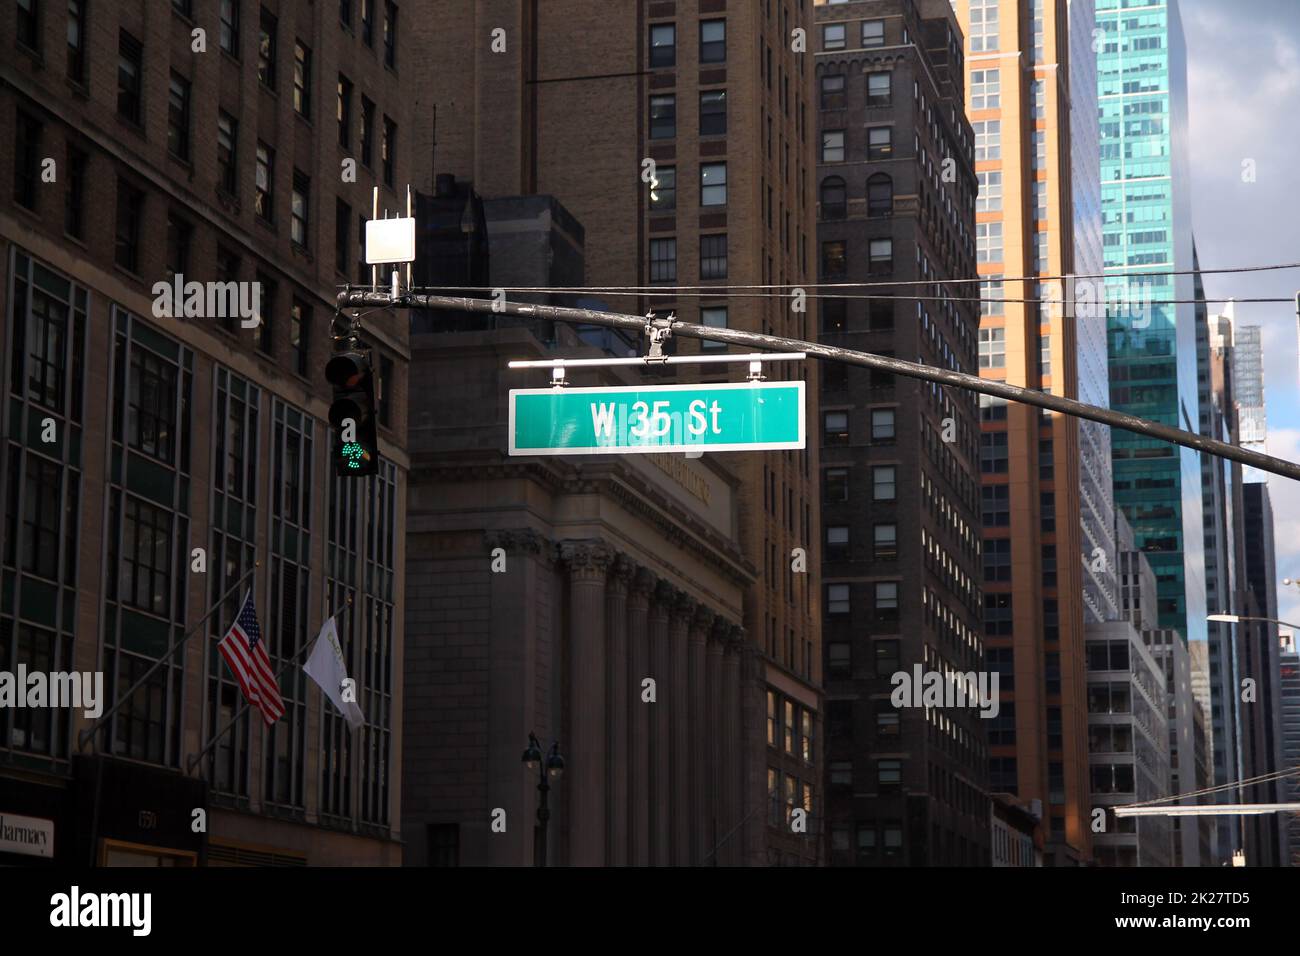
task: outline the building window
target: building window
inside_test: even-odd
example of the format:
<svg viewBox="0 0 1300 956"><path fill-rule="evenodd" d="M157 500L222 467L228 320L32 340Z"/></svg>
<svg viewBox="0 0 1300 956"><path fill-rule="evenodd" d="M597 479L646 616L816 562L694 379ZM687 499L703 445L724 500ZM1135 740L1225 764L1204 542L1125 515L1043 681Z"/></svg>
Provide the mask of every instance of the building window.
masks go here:
<svg viewBox="0 0 1300 956"><path fill-rule="evenodd" d="M1005 328L980 328L979 333L979 368L1006 368Z"/></svg>
<svg viewBox="0 0 1300 956"><path fill-rule="evenodd" d="M708 327L724 329L728 327L727 322L728 318L726 306L702 307L700 311L701 319L701 324ZM707 340L701 340L701 349L723 349L727 348L727 343Z"/></svg>
<svg viewBox="0 0 1300 956"><path fill-rule="evenodd" d="M1040 375L1046 376L1051 374L1051 338L1050 334L1044 333L1040 333L1040 352L1039 367Z"/></svg>
<svg viewBox="0 0 1300 956"><path fill-rule="evenodd" d="M700 43L699 60L701 64L708 63L722 63L726 61L726 21L722 19L700 21Z"/></svg>
<svg viewBox="0 0 1300 956"><path fill-rule="evenodd" d="M86 14L86 0L68 0L67 46L67 79L79 85L84 85L86 78L86 43L85 36Z"/></svg>
<svg viewBox="0 0 1300 956"><path fill-rule="evenodd" d="M18 110L15 137L14 202L34 211L37 207L43 132L42 123Z"/></svg>
<svg viewBox="0 0 1300 956"><path fill-rule="evenodd" d="M309 119L311 112L312 54L310 49L300 41L295 41L293 85L293 108L299 115Z"/></svg>
<svg viewBox="0 0 1300 956"><path fill-rule="evenodd" d="M1002 173L998 171L983 171L976 174L979 182L976 206L977 212L990 212L1002 210Z"/></svg>
<svg viewBox="0 0 1300 956"><path fill-rule="evenodd" d="M383 121L383 136L381 147L382 176L385 184L390 187L394 186L395 170L396 142L397 128L395 123L385 115Z"/></svg>
<svg viewBox="0 0 1300 956"><path fill-rule="evenodd" d="M77 238L83 238L84 222L84 200L88 154L69 143L67 150L67 189L65 195L65 219L64 228L68 235Z"/></svg>
<svg viewBox="0 0 1300 956"><path fill-rule="evenodd" d="M675 137L676 114L675 109L675 95L666 95L650 96L650 126L649 135L651 139L670 139Z"/></svg>
<svg viewBox="0 0 1300 956"><path fill-rule="evenodd" d="M1054 464L1053 441L1049 439L1039 439L1039 467L1040 479L1047 480L1054 478Z"/></svg>
<svg viewBox="0 0 1300 956"><path fill-rule="evenodd" d="M823 278L838 278L847 275L846 243L843 239L822 243L821 272Z"/></svg>
<svg viewBox="0 0 1300 956"><path fill-rule="evenodd" d="M187 272L193 231L192 225L181 217L169 212L167 220L166 266L170 275L183 275Z"/></svg>
<svg viewBox="0 0 1300 956"><path fill-rule="evenodd" d="M312 308L295 297L292 302L290 320L290 342L294 357L294 368L298 375L307 376Z"/></svg>
<svg viewBox="0 0 1300 956"><path fill-rule="evenodd" d="M165 617L170 615L171 577L174 556L172 542L173 515L168 511L154 507L130 495L126 495L120 541L118 595L122 603L140 610Z"/></svg>
<svg viewBox="0 0 1300 956"><path fill-rule="evenodd" d="M177 382L178 366L137 345L133 345L131 351L129 390L127 405L127 444L135 450L170 465L175 459Z"/></svg>
<svg viewBox="0 0 1300 956"><path fill-rule="evenodd" d="M971 108L972 112L984 109L995 109L1000 107L1000 74L998 69L971 70Z"/></svg>
<svg viewBox="0 0 1300 956"><path fill-rule="evenodd" d="M305 248L308 244L310 178L298 169L294 169L291 202L291 239L294 244Z"/></svg>
<svg viewBox="0 0 1300 956"><path fill-rule="evenodd" d="M667 24L651 24L650 29L650 59L649 66L652 68L675 67L675 24Z"/></svg>
<svg viewBox="0 0 1300 956"><path fill-rule="evenodd" d="M985 582L1010 582L1012 559L1011 553L1012 547L1010 539L1003 538L999 539L985 539L983 543L983 578Z"/></svg>
<svg viewBox="0 0 1300 956"><path fill-rule="evenodd" d="M125 31L120 31L119 39L117 111L120 117L137 126L141 125L142 67L142 47L140 41Z"/></svg>
<svg viewBox="0 0 1300 956"><path fill-rule="evenodd" d="M846 217L846 185L844 179L836 175L823 180L820 188L821 216L822 220L840 220Z"/></svg>
<svg viewBox="0 0 1300 956"><path fill-rule="evenodd" d="M842 162L845 157L845 132L841 129L822 132L821 157L821 162L827 163L832 162Z"/></svg>
<svg viewBox="0 0 1300 956"><path fill-rule="evenodd" d="M969 14L969 31L970 51L973 53L998 50L999 46L998 37L999 26L998 21L998 0L971 0Z"/></svg>
<svg viewBox="0 0 1300 956"><path fill-rule="evenodd" d="M826 559L836 561L848 560L849 555L849 527L840 525L828 525L825 530Z"/></svg>
<svg viewBox="0 0 1300 956"><path fill-rule="evenodd" d="M237 150L238 138L238 121L223 111L218 111L217 134L218 184L220 189L232 197L238 194Z"/></svg>
<svg viewBox="0 0 1300 956"><path fill-rule="evenodd" d="M986 432L981 434L981 470L983 474L1008 473L1008 436L1006 432Z"/></svg>
<svg viewBox="0 0 1300 956"><path fill-rule="evenodd" d="M882 160L889 159L892 155L892 129L888 127L869 127L867 130L868 160Z"/></svg>
<svg viewBox="0 0 1300 956"><path fill-rule="evenodd" d="M971 123L974 134L974 157L976 161L1000 159L1000 120L982 120Z"/></svg>
<svg viewBox="0 0 1300 956"><path fill-rule="evenodd" d="M867 107L889 107L891 102L891 74L887 72L876 72L867 74Z"/></svg>
<svg viewBox="0 0 1300 956"><path fill-rule="evenodd" d="M827 668L831 675L841 677L848 677L851 673L851 644L843 642L828 643ZM834 773L832 772L831 784L838 782L834 778Z"/></svg>
<svg viewBox="0 0 1300 956"><path fill-rule="evenodd" d="M172 7L178 13L187 18L192 18L192 0L172 0Z"/></svg>
<svg viewBox="0 0 1300 956"><path fill-rule="evenodd" d="M63 469L60 465L28 452L26 456L25 478L22 483L23 504L17 563L26 572L52 580L58 580L58 568ZM6 527L12 532L15 528L18 491L19 453L10 446L12 511ZM1 653L9 648L0 648Z"/></svg>
<svg viewBox="0 0 1300 956"><path fill-rule="evenodd" d="M769 746L776 746L776 715L777 699L776 694L769 689L766 693L767 721L767 742Z"/></svg>
<svg viewBox="0 0 1300 956"><path fill-rule="evenodd" d="M849 441L848 413L841 411L836 412L825 412L824 417L823 443L827 445L847 445Z"/></svg>
<svg viewBox="0 0 1300 956"><path fill-rule="evenodd" d="M344 74L339 74L337 84L337 94L336 115L338 126L338 142L340 147L344 149L350 149L351 109L353 87L351 82Z"/></svg>
<svg viewBox="0 0 1300 956"><path fill-rule="evenodd" d="M830 584L826 586L827 600L827 613L834 615L847 615L850 611L850 586L846 584Z"/></svg>
<svg viewBox="0 0 1300 956"><path fill-rule="evenodd" d="M1004 284L1001 276L991 276L980 280L980 294L981 298L980 309L981 316L999 316L1004 314L1004 302L1002 301L1005 297Z"/></svg>
<svg viewBox="0 0 1300 956"><path fill-rule="evenodd" d="M841 502L849 500L849 470L845 468L828 468L823 473L823 500L831 502Z"/></svg>
<svg viewBox="0 0 1300 956"><path fill-rule="evenodd" d="M873 555L876 560L894 560L898 557L897 544L897 524L876 524L873 529Z"/></svg>
<svg viewBox="0 0 1300 956"><path fill-rule="evenodd" d="M190 154L191 83L183 77L173 72L170 77L168 123L168 150L177 158L188 161Z"/></svg>
<svg viewBox="0 0 1300 956"><path fill-rule="evenodd" d="M220 35L219 39L220 49L233 57L238 58L239 54L239 46L240 0L221 0L219 12Z"/></svg>
<svg viewBox="0 0 1300 956"><path fill-rule="evenodd" d="M273 280L259 272L256 277L259 292L257 314L258 325L256 326L255 339L257 349L267 355L273 354L273 328L276 312L276 300L277 285Z"/></svg>
<svg viewBox="0 0 1300 956"><path fill-rule="evenodd" d="M843 299L827 299L822 301L820 310L821 328L823 332L842 332L846 330L847 313L846 304Z"/></svg>
<svg viewBox="0 0 1300 956"><path fill-rule="evenodd" d="M656 211L666 211L675 209L676 187L676 170L674 166L656 166L650 185L650 209Z"/></svg>
<svg viewBox="0 0 1300 956"><path fill-rule="evenodd" d="M868 300L868 325L869 331L892 331L894 322L894 304L891 297L887 296L883 299L879 298Z"/></svg>
<svg viewBox="0 0 1300 956"><path fill-rule="evenodd" d="M362 164L368 167L372 167L373 153L372 149L373 137L373 126L374 104L363 95L361 99L360 150Z"/></svg>
<svg viewBox="0 0 1300 956"><path fill-rule="evenodd" d="M901 761L895 760L877 760L877 782L881 789L897 789L901 783Z"/></svg>
<svg viewBox="0 0 1300 956"><path fill-rule="evenodd" d="M1002 221L976 223L977 259L979 263L999 262L1003 261L1003 236Z"/></svg>
<svg viewBox="0 0 1300 956"><path fill-rule="evenodd" d="M650 240L650 282L676 281L676 240L671 238Z"/></svg>
<svg viewBox="0 0 1300 956"><path fill-rule="evenodd" d="M275 90L276 86L277 22L277 18L263 6L260 13L257 75L260 82L270 90Z"/></svg>
<svg viewBox="0 0 1300 956"><path fill-rule="evenodd" d="M259 140L256 152L254 210L256 215L267 223L274 223L274 179L275 151Z"/></svg>
<svg viewBox="0 0 1300 956"><path fill-rule="evenodd" d="M385 17L383 42L384 48L384 61L386 68L396 69L397 51L397 30L398 6L391 0L385 0Z"/></svg>
<svg viewBox="0 0 1300 956"><path fill-rule="evenodd" d="M984 485L981 490L982 506L982 524L986 527L1009 527L1010 497L1009 485L1003 484L997 485Z"/></svg>
<svg viewBox="0 0 1300 956"><path fill-rule="evenodd" d="M700 95L700 136L717 135L724 135L727 131L727 106L725 90L704 91Z"/></svg>
<svg viewBox="0 0 1300 956"><path fill-rule="evenodd" d="M869 217L886 217L892 215L893 207L892 180L889 176L883 173L877 173L867 179L867 213Z"/></svg>
<svg viewBox="0 0 1300 956"><path fill-rule="evenodd" d="M823 25L823 50L830 50L844 49L846 45L846 25L841 23Z"/></svg>
<svg viewBox="0 0 1300 956"><path fill-rule="evenodd" d="M889 408L887 409L875 409L871 410L872 434L872 441L879 444L892 444L895 438L895 409Z"/></svg>
<svg viewBox="0 0 1300 956"><path fill-rule="evenodd" d="M144 194L119 176L117 187L116 218L115 261L121 268L137 274L139 265L139 241L144 199Z"/></svg>
<svg viewBox="0 0 1300 956"><path fill-rule="evenodd" d="M368 47L373 47L374 31L374 6L375 0L360 0L361 8L360 16L362 31L362 41Z"/></svg>
<svg viewBox="0 0 1300 956"><path fill-rule="evenodd" d="M892 623L898 620L898 582L875 582L874 587L874 599L875 621L879 623ZM882 653L881 647L892 650L888 661L891 673L898 665L897 641L876 642L876 656L879 665Z"/></svg>
<svg viewBox="0 0 1300 956"><path fill-rule="evenodd" d="M17 0L17 22L16 39L22 46L39 53L41 48L41 41L39 0Z"/></svg>
<svg viewBox="0 0 1300 956"><path fill-rule="evenodd" d="M820 108L824 110L837 109L844 109L846 105L846 77L841 74L829 74L821 77L820 82Z"/></svg>
<svg viewBox="0 0 1300 956"><path fill-rule="evenodd" d="M896 499L896 466L889 466L876 466L872 468L873 484L873 490L872 499L876 501L891 501Z"/></svg>
<svg viewBox="0 0 1300 956"><path fill-rule="evenodd" d="M704 280L728 278L728 267L727 234L715 234L700 236L700 278Z"/></svg>
<svg viewBox="0 0 1300 956"><path fill-rule="evenodd" d="M861 44L863 48L872 48L885 46L885 25L883 20L868 20L861 23Z"/></svg>
<svg viewBox="0 0 1300 956"><path fill-rule="evenodd" d="M871 276L892 274L892 239L872 239L869 244L870 270Z"/></svg>
<svg viewBox="0 0 1300 956"><path fill-rule="evenodd" d="M706 163L701 165L701 206L707 206L727 205L727 166L725 162L718 163Z"/></svg>

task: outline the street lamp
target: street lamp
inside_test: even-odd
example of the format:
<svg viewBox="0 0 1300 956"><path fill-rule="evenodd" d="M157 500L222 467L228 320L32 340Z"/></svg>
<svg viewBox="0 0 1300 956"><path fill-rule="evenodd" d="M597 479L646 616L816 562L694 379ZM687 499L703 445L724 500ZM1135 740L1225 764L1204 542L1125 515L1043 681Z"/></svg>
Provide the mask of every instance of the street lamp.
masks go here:
<svg viewBox="0 0 1300 956"><path fill-rule="evenodd" d="M1209 614L1206 619L1212 622L1237 623L1242 622L1257 622L1272 623L1294 628L1300 629L1299 625L1273 618L1263 617L1244 616L1232 614Z"/></svg>
<svg viewBox="0 0 1300 956"><path fill-rule="evenodd" d="M547 829L550 813L548 806L549 780L559 778L564 771L565 762L558 749L558 741L553 743L544 760L540 744L534 733L529 733L529 743L522 756L522 762L530 771L535 770L539 773L539 802L537 817L539 825L535 842L535 865L545 867L547 859Z"/></svg>

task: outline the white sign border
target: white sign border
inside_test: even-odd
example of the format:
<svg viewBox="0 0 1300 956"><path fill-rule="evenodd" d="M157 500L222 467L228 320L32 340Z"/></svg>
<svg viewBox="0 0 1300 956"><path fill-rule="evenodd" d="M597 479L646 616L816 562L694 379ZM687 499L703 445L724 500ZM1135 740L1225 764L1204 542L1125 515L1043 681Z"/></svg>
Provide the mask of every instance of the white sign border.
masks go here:
<svg viewBox="0 0 1300 956"><path fill-rule="evenodd" d="M577 455L629 454L787 450L801 450L806 448L806 382L802 380L773 382L703 383L635 386L557 387L509 390L508 410L508 455L514 457ZM553 395L557 393L571 394L620 392L725 390L757 388L761 390L794 387L797 391L799 436L795 441L784 442L734 443L719 444L681 443L668 445L571 447L520 450L516 444L516 397L520 395L540 394Z"/></svg>

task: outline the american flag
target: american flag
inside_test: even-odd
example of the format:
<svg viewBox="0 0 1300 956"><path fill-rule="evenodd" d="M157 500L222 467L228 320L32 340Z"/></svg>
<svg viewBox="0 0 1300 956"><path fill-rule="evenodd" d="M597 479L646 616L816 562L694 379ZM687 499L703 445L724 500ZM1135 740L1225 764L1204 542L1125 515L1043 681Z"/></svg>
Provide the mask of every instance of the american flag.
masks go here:
<svg viewBox="0 0 1300 956"><path fill-rule="evenodd" d="M267 724L272 724L284 714L284 707L278 686L256 617L252 591L250 590L235 621L219 645L219 650L238 680L248 702L260 710Z"/></svg>

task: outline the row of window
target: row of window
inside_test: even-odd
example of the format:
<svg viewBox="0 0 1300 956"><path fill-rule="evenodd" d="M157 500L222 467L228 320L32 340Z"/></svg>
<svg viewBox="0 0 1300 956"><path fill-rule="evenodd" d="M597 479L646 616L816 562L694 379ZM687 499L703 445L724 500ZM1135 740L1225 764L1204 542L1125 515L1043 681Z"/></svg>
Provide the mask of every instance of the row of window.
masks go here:
<svg viewBox="0 0 1300 956"><path fill-rule="evenodd" d="M767 714L766 721L768 746L782 750L784 753L798 757L808 764L815 763L815 743L814 728L816 716L814 711L770 689L766 693Z"/></svg>
<svg viewBox="0 0 1300 956"><path fill-rule="evenodd" d="M726 19L721 19L701 20L698 25L698 59L700 64L726 63ZM674 67L677 62L677 28L675 23L655 23L649 27L649 67L654 68Z"/></svg>
<svg viewBox="0 0 1300 956"><path fill-rule="evenodd" d="M698 131L700 136L721 136L727 134L727 103L726 90L705 90L699 94ZM675 94L651 95L649 105L649 138L653 140L676 138L677 133L677 99Z"/></svg>
<svg viewBox="0 0 1300 956"><path fill-rule="evenodd" d="M699 279L704 280L727 278L727 234L699 235ZM677 240L671 237L650 239L650 282L672 282L678 279L677 260Z"/></svg>

